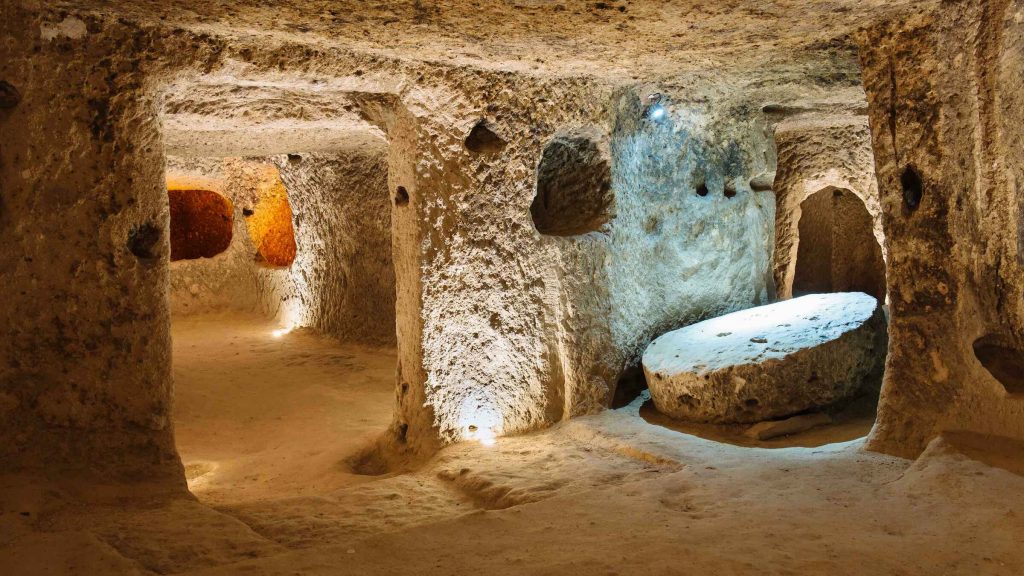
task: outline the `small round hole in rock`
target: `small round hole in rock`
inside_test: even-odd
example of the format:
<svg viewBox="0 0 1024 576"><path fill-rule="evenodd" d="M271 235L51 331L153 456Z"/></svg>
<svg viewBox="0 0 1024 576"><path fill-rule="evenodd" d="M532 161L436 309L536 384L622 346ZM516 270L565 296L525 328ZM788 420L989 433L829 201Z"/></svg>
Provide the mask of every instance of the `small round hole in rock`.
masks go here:
<svg viewBox="0 0 1024 576"><path fill-rule="evenodd" d="M405 187L399 185L394 196L394 201L396 206L403 206L408 204L410 199L409 194Z"/></svg>
<svg viewBox="0 0 1024 576"><path fill-rule="evenodd" d="M127 245L131 253L139 258L148 260L156 258L158 254L157 249L162 233L159 227L149 222L133 229L129 234Z"/></svg>
<svg viewBox="0 0 1024 576"><path fill-rule="evenodd" d="M737 191L732 184L727 184L723 191L724 197L729 198L733 198L737 195Z"/></svg>
<svg viewBox="0 0 1024 576"><path fill-rule="evenodd" d="M697 187L695 191L697 195L701 197L705 197L709 194L709 190L705 182L701 182Z"/></svg>
<svg viewBox="0 0 1024 576"><path fill-rule="evenodd" d="M905 207L910 211L916 210L919 206L923 196L923 183L921 177L914 167L908 165L904 170L901 176L901 184L903 192L903 199Z"/></svg>
<svg viewBox="0 0 1024 576"><path fill-rule="evenodd" d="M507 143L501 138L489 127L485 121L481 120L471 130L464 143L466 148L472 152L478 154L492 154L501 151Z"/></svg>

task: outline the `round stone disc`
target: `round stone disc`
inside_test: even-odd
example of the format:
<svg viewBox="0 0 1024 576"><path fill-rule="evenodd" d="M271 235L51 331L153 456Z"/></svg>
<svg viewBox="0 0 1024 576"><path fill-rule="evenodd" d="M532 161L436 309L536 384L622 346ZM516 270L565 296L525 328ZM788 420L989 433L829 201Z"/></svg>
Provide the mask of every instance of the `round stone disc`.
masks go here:
<svg viewBox="0 0 1024 576"><path fill-rule="evenodd" d="M694 421L724 423L746 423L781 417L828 405L855 394L870 375L877 373L885 354L885 320L875 298L863 293L835 293L811 295L736 312L688 326L657 338L645 351L642 361L653 401L659 411L672 417Z"/></svg>

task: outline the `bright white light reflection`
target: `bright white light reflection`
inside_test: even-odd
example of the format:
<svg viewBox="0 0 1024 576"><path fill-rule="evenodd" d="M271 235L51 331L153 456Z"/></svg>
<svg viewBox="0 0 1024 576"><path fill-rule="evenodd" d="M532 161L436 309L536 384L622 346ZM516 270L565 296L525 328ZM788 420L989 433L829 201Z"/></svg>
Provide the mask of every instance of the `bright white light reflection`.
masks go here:
<svg viewBox="0 0 1024 576"><path fill-rule="evenodd" d="M479 430L477 436L477 438L480 443L481 444L489 447L495 445L496 439L493 431L489 430Z"/></svg>
<svg viewBox="0 0 1024 576"><path fill-rule="evenodd" d="M463 400L459 415L459 421L462 432L463 438L467 440L474 440L487 447L495 445L497 435L496 431L501 424L501 416L497 409L483 402L478 398L470 398Z"/></svg>
<svg viewBox="0 0 1024 576"><path fill-rule="evenodd" d="M271 333L274 338L280 338L285 335L291 332L293 330L292 326L287 328L282 328L274 330Z"/></svg>
<svg viewBox="0 0 1024 576"><path fill-rule="evenodd" d="M648 114L649 118L656 121L661 119L665 117L666 112L665 108L659 104L655 104L650 107Z"/></svg>
<svg viewBox="0 0 1024 576"><path fill-rule="evenodd" d="M493 428L490 426L473 424L469 424L463 428L463 435L466 440L474 440L487 447L496 445L496 435Z"/></svg>
<svg viewBox="0 0 1024 576"><path fill-rule="evenodd" d="M724 331L747 334L773 328L785 323L808 322L806 318L822 311L836 300L842 298L842 295L831 294L822 299L817 295L778 302L768 306L744 310L708 320L699 324L702 332L710 334Z"/></svg>

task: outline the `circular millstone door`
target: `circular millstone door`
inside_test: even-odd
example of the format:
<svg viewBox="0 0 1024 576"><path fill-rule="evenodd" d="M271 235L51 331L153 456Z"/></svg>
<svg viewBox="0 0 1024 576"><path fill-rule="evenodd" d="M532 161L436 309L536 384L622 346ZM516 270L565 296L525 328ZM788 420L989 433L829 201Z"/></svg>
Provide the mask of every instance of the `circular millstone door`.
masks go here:
<svg viewBox="0 0 1024 576"><path fill-rule="evenodd" d="M812 295L741 311L705 321L668 333L656 339L645 351L642 361L653 401L659 411L671 417L690 421L724 423L748 423L782 417L825 406L856 394L870 377L881 368L885 354L885 320L875 298L862 293L835 293Z"/></svg>

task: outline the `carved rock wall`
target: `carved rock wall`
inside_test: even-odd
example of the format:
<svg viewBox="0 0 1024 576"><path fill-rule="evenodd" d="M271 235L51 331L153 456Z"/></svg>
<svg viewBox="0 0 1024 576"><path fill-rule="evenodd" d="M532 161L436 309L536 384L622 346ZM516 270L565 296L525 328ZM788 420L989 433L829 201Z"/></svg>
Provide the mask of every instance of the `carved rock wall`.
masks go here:
<svg viewBox="0 0 1024 576"><path fill-rule="evenodd" d="M1024 39L1024 5L1018 0L946 2L940 11L924 12L864 31L859 37L870 115L884 226L889 250L890 346L878 421L869 443L874 449L913 457L939 432L952 428L1024 438L1024 399L1011 395L974 355L973 342L991 334L1018 351L1024 350L1024 269L1021 257L1021 144L1024 133L1022 46Z"/></svg>

